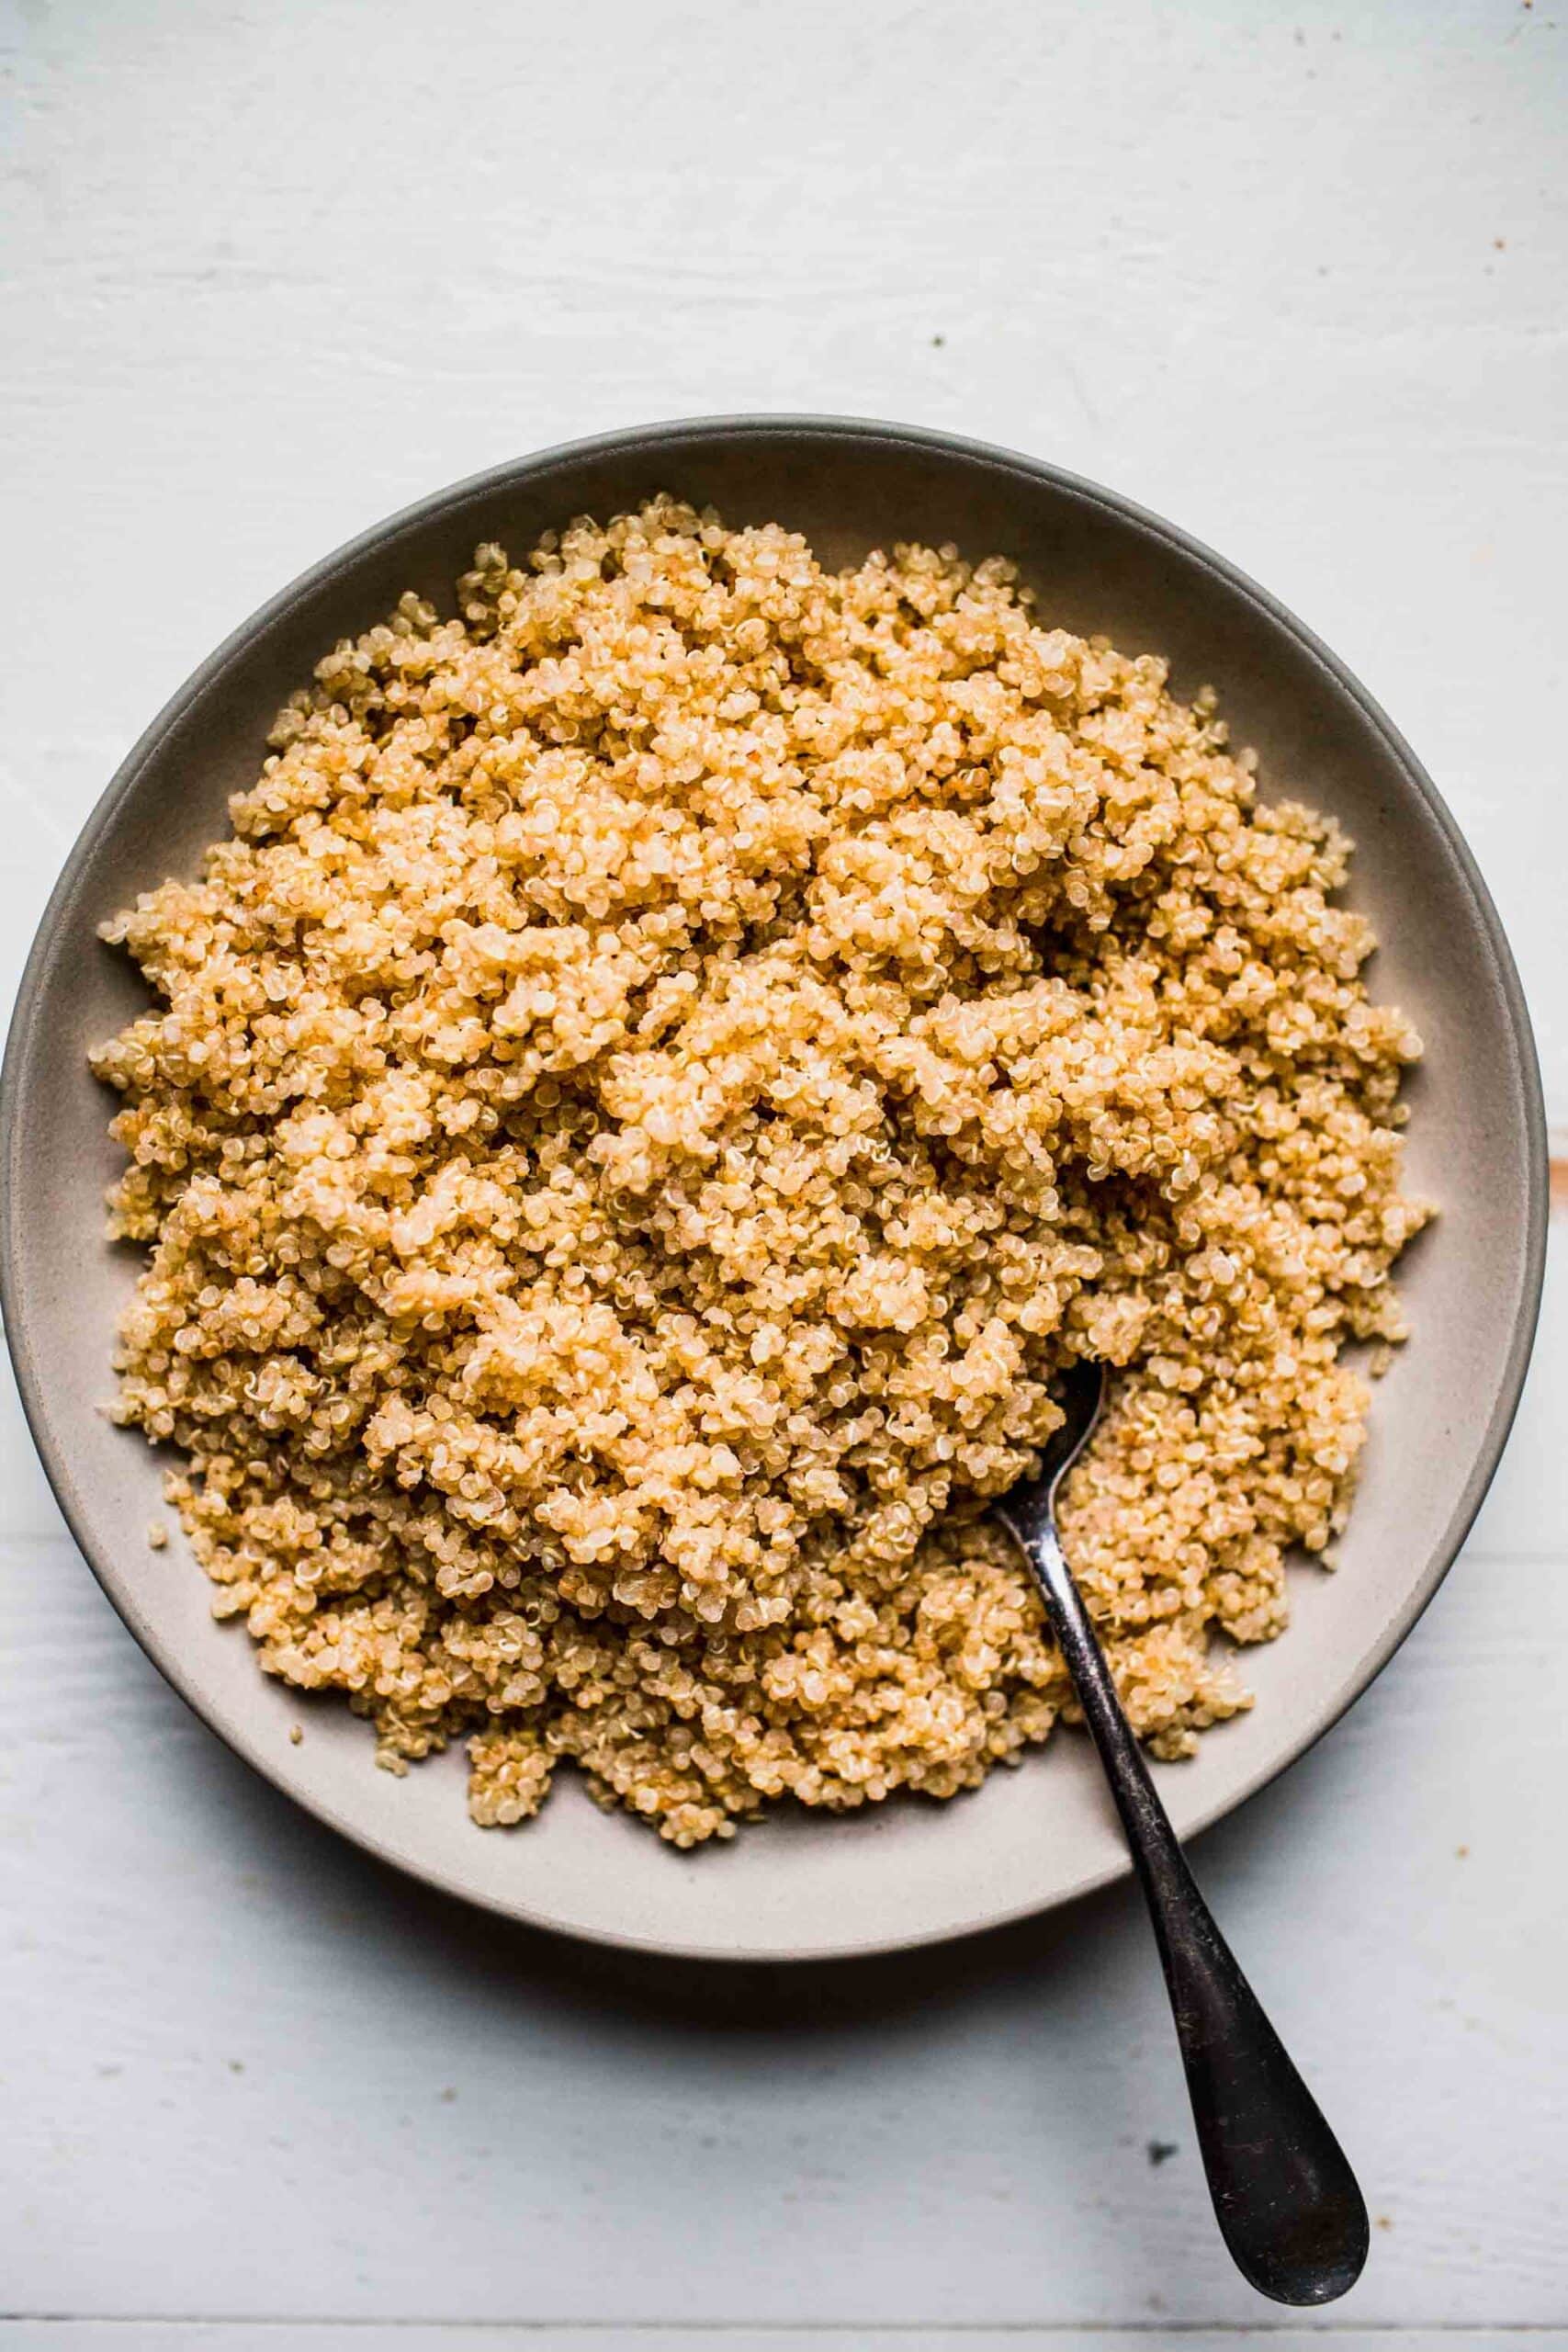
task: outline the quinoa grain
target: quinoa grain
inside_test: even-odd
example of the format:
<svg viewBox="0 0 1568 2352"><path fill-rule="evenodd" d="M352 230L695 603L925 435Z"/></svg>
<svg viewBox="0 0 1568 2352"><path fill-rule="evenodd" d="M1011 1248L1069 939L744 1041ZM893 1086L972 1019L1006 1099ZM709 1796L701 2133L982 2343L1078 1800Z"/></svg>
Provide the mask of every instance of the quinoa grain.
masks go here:
<svg viewBox="0 0 1568 2352"><path fill-rule="evenodd" d="M183 1458L168 1491L225 1614L243 1617L265 1668L299 1689L344 1691L392 1770L466 1736L474 1819L506 1825L538 1809L558 1758L681 1847L724 1835L774 1798L848 1808L907 1787L946 1797L1045 1736L1071 1698L1026 1572L984 1513L1056 1425L1052 1374L1076 1354L1118 1368L1109 1411L1067 1493L1064 1534L1136 1727L1166 1756L1247 1702L1222 1644L1270 1639L1286 1621L1285 1551L1323 1551L1345 1520L1366 1404L1344 1346L1403 1336L1389 1268L1427 1212L1399 1192L1400 1070L1419 1050L1405 1022L1365 995L1366 922L1337 902L1350 844L1305 808L1260 802L1207 696L1178 704L1160 663L1043 627L1008 567L913 546L827 574L800 537L658 502L604 526L581 519L520 565L482 546L449 619L409 594L388 623L336 648L277 718L271 754L195 882L167 881L104 930L135 956L158 1001L93 1060L125 1099L112 1229L149 1253L119 1338L118 1416Z"/></svg>

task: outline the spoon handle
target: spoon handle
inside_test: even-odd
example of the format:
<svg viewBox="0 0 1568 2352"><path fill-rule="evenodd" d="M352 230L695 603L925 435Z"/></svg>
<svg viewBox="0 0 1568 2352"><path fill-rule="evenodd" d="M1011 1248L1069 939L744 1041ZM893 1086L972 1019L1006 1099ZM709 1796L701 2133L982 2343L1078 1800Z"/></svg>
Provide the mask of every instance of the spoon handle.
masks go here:
<svg viewBox="0 0 1568 2352"><path fill-rule="evenodd" d="M1151 1915L1175 2020L1202 2158L1219 2228L1238 2267L1258 2291L1281 2302L1310 2306L1333 2301L1356 2282L1370 2245L1367 2211L1357 2181L1331 2130L1255 1996L1201 1898L1122 1707L1107 1662L1052 1525L1031 1525L1028 1546L1055 1634L1111 1789Z"/></svg>

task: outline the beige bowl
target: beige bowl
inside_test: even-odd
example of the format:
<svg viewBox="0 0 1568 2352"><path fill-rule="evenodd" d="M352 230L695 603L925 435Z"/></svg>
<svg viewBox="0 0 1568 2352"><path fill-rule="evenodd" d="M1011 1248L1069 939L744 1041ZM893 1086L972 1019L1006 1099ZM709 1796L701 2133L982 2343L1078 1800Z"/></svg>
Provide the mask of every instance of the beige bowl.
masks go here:
<svg viewBox="0 0 1568 2352"><path fill-rule="evenodd" d="M948 1805L898 1799L841 1819L782 1813L724 1846L681 1857L624 1815L599 1813L568 1774L533 1826L482 1833L466 1816L460 1760L448 1756L397 1781L373 1769L369 1731L336 1704L306 1705L304 1744L288 1739L302 1701L260 1673L244 1633L212 1622L208 1584L180 1544L152 1553L144 1531L161 1507L160 1468L141 1439L106 1421L112 1330L135 1268L104 1240L102 1198L118 1158L105 1131L112 1102L89 1076L85 1054L136 1009L140 988L126 959L96 942L97 922L171 872L189 872L225 824L225 797L253 780L274 709L334 639L371 625L411 584L441 602L481 538L523 547L576 513L622 510L659 489L719 506L731 523L784 521L835 562L908 537L1016 558L1054 623L1171 657L1177 692L1214 684L1236 740L1257 746L1265 794L1302 797L1342 819L1358 843L1352 892L1382 940L1373 986L1414 1016L1428 1052L1413 1086L1409 1181L1443 1208L1402 1270L1415 1335L1377 1394L1362 1486L1336 1576L1304 1564L1293 1574L1292 1629L1247 1660L1256 1711L1208 1734L1194 1762L1156 1769L1175 1824L1186 1835L1224 1815L1302 1753L1369 1684L1431 1598L1472 1521L1513 1418L1533 1333L1545 1247L1546 1160L1540 1083L1519 981L1490 899L1451 818L1411 752L1345 667L1262 591L1171 527L1104 492L1026 458L927 432L832 420L744 419L660 426L550 451L441 492L324 560L231 636L160 715L109 786L61 876L26 971L5 1068L0 1286L24 1401L48 1474L81 1547L130 1629L178 1690L235 1750L324 1821L412 1875L522 1920L622 1944L700 1956L794 1959L883 1950L950 1937L1055 1905L1124 1873L1129 1866L1091 1755L1075 1734Z"/></svg>

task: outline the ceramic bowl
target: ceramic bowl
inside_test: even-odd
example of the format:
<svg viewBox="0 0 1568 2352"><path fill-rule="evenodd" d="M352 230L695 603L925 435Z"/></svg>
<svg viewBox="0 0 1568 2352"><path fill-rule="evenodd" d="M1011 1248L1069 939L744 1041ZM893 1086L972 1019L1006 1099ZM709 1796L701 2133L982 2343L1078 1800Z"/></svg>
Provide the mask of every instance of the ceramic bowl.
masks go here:
<svg viewBox="0 0 1568 2352"><path fill-rule="evenodd" d="M460 1757L438 1758L398 1781L373 1769L368 1730L335 1703L306 1706L303 1744L290 1743L301 1700L260 1673L244 1633L211 1620L209 1587L178 1539L155 1554L144 1532L161 1507L160 1467L141 1437L106 1420L112 1332L135 1266L104 1239L102 1200L118 1157L106 1132L113 1101L89 1076L85 1056L143 1001L129 959L96 941L97 922L169 873L193 873L204 845L225 830L225 797L254 780L274 710L333 640L374 623L410 585L445 604L479 539L522 550L577 513L618 511L661 489L718 507L731 523L784 521L832 563L909 537L1015 558L1051 622L1168 656L1179 694L1213 683L1237 741L1256 746L1266 795L1301 797L1342 820L1358 844L1351 891L1381 937L1371 985L1415 1017L1427 1052L1410 1090L1409 1183L1442 1206L1402 1269L1414 1336L1376 1393L1363 1479L1336 1575L1304 1562L1292 1572L1293 1623L1281 1640L1246 1657L1257 1708L1207 1736L1195 1761L1155 1769L1179 1831L1191 1834L1228 1812L1298 1757L1367 1686L1427 1604L1470 1527L1502 1448L1519 1393L1536 1314L1544 1244L1546 1164L1539 1077L1517 974L1490 899L1450 816L1412 752L1346 667L1263 591L1164 521L1046 464L937 434L850 421L763 418L669 424L557 448L441 492L329 556L231 635L152 724L93 813L50 902L21 989L5 1070L3 1281L8 1334L36 1442L75 1538L129 1627L182 1695L236 1751L322 1820L408 1872L502 1914L578 1935L672 1953L784 1960L885 1950L957 1935L1063 1903L1127 1871L1114 1820L1086 1743L1074 1733L949 1804L898 1799L841 1819L784 1811L728 1844L682 1857L624 1815L600 1813L568 1771L534 1825L482 1833L467 1819Z"/></svg>

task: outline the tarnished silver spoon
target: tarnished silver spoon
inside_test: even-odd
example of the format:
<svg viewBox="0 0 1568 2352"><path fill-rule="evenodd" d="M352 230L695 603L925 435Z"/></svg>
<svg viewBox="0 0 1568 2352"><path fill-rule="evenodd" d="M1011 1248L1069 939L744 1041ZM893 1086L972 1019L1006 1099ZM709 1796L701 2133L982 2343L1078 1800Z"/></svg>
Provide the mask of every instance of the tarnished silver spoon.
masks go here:
<svg viewBox="0 0 1568 2352"><path fill-rule="evenodd" d="M1173 2012L1205 2172L1220 2231L1240 2271L1259 2292L1287 2305L1319 2305L1343 2296L1361 2273L1369 2247L1368 2214L1358 2183L1337 2140L1247 1982L1198 1890L1122 1707L1104 1655L1056 1535L1055 1510L1060 1484L1096 1425L1104 1397L1103 1367L1081 1363L1068 1373L1057 1396L1068 1417L1046 1450L1038 1476L1011 1489L994 1508L1029 1559L1112 1794L1151 1916Z"/></svg>

